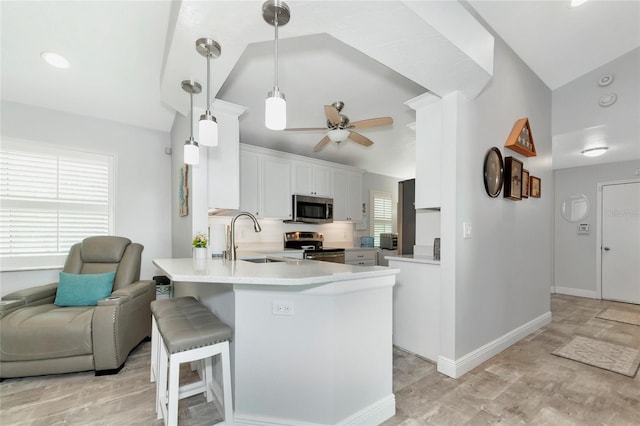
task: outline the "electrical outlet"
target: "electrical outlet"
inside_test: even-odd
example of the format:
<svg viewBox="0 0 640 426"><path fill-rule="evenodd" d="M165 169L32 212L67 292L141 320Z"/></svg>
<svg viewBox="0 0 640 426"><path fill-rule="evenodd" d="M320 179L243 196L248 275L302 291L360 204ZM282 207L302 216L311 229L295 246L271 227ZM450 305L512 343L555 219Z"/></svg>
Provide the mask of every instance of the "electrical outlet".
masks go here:
<svg viewBox="0 0 640 426"><path fill-rule="evenodd" d="M291 303L287 302L273 302L272 305L272 314L275 315L285 315L289 316L293 315L293 306Z"/></svg>

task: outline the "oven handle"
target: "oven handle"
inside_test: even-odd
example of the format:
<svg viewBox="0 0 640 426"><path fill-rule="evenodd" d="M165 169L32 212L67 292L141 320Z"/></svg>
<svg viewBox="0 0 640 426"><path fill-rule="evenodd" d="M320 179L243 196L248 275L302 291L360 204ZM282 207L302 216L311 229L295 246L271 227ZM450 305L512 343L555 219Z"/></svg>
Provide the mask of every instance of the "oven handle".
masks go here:
<svg viewBox="0 0 640 426"><path fill-rule="evenodd" d="M341 253L332 253L312 254L305 254L304 257L306 259L310 259L312 260L318 258L335 258L344 257L345 255L343 252Z"/></svg>

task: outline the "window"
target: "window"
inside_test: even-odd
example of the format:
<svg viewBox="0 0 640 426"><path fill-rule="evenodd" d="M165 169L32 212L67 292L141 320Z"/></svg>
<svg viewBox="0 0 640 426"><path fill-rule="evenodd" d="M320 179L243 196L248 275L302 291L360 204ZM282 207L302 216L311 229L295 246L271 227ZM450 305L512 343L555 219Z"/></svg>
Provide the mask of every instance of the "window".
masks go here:
<svg viewBox="0 0 640 426"><path fill-rule="evenodd" d="M28 142L17 143L4 141L0 150L0 257L2 261L1 270L9 270L54 267L61 267L71 246L88 236L113 234L113 189L114 159L112 155L96 154L55 148Z"/></svg>
<svg viewBox="0 0 640 426"><path fill-rule="evenodd" d="M373 230L374 246L379 247L380 245L380 234L385 233L392 233L392 220L393 214L392 210L393 206L392 194L387 192L371 191L371 204L373 207L373 212L371 220L371 229Z"/></svg>

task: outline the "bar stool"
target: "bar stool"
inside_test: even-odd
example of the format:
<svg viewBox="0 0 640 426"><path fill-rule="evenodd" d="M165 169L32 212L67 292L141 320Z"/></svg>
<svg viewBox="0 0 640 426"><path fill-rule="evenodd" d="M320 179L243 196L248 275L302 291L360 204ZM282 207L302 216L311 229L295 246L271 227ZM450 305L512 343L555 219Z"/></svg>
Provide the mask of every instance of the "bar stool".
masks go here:
<svg viewBox="0 0 640 426"><path fill-rule="evenodd" d="M166 425L177 425L178 413L178 400L203 392L205 393L208 402L213 400L213 368L212 358L217 355L221 355L222 371L224 424L229 425L233 424L233 416L231 382L229 348L229 342L232 330L192 296L180 298L156 300L150 304L153 316L151 369L150 376L152 382L156 380L156 409L159 419L164 419ZM180 363L203 361L202 379L194 383L179 386Z"/></svg>

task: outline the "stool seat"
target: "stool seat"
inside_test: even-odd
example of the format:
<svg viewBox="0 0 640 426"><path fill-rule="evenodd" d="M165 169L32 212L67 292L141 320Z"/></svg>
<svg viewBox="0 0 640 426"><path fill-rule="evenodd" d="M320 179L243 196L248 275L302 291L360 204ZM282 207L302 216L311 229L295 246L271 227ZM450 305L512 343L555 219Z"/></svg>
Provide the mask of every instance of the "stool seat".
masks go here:
<svg viewBox="0 0 640 426"><path fill-rule="evenodd" d="M152 312L156 317L157 326L167 348L168 352L172 354L230 340L232 331L230 327L223 323L205 307L191 297L181 298L182 299L191 299L168 305L164 304L154 309L152 302ZM163 302L168 300L164 299L157 302Z"/></svg>
<svg viewBox="0 0 640 426"><path fill-rule="evenodd" d="M178 409L178 400L204 391L208 402L213 399L212 356L221 355L223 390L222 395L225 425L233 425L233 415L230 373L229 344L232 333L231 328L219 320L214 314L192 297L179 297L181 298L157 300L151 303L152 321L152 342L151 381L157 381L156 394L156 408L158 419L163 418L168 426L177 425ZM199 361L202 365L202 380L192 384L179 386L179 367L181 363Z"/></svg>

